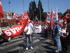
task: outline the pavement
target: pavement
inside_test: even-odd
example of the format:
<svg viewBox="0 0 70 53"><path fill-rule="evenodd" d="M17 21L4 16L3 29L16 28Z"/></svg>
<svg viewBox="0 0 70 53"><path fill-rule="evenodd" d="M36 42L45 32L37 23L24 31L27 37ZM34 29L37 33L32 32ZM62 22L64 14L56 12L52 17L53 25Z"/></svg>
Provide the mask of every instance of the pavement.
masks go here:
<svg viewBox="0 0 70 53"><path fill-rule="evenodd" d="M29 49L27 52L25 49L25 40L26 42L25 36L22 36L22 35L18 37L13 38L12 40L8 42L4 42L0 44L0 53L55 53L54 50L54 48L56 48L54 45L53 40L49 38L47 38L41 37L41 34L33 34L33 48L35 49ZM69 47L70 49L70 46ZM69 52L68 51L68 53L69 53Z"/></svg>

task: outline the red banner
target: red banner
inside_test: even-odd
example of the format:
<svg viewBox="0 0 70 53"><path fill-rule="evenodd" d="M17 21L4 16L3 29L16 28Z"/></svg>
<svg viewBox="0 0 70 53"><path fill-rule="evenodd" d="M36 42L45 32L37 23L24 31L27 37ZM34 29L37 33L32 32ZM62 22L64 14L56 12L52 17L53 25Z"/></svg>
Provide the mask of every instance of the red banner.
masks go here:
<svg viewBox="0 0 70 53"><path fill-rule="evenodd" d="M21 25L17 25L7 29L1 31L5 34L3 35L5 39L9 39L7 38L12 37L19 36L23 31L24 33L24 28L25 28L28 22L28 17L29 19L28 15L25 15L24 19L23 17L18 23Z"/></svg>
<svg viewBox="0 0 70 53"><path fill-rule="evenodd" d="M22 27L23 29L23 25L19 25L15 26L11 28L4 30L3 29L4 37L5 38L7 39L9 37L14 37L20 35L21 31L22 33L23 31Z"/></svg>
<svg viewBox="0 0 70 53"><path fill-rule="evenodd" d="M7 38L12 37L19 36L23 31L24 33L24 29L27 24L28 20L28 19L25 18L25 19L20 20L19 24L20 22L21 24L22 25L17 25L7 29L3 30L2 30L4 34L5 35L3 35L5 39L9 39Z"/></svg>

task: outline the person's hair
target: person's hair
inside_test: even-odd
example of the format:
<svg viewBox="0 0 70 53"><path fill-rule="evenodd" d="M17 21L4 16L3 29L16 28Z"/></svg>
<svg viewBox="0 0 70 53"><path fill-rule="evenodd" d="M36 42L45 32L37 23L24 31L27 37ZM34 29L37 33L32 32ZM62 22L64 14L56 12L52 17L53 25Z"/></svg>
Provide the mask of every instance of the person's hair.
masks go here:
<svg viewBox="0 0 70 53"><path fill-rule="evenodd" d="M58 21L56 21L55 24L58 24Z"/></svg>
<svg viewBox="0 0 70 53"><path fill-rule="evenodd" d="M63 25L66 25L68 23L65 21L64 20Z"/></svg>

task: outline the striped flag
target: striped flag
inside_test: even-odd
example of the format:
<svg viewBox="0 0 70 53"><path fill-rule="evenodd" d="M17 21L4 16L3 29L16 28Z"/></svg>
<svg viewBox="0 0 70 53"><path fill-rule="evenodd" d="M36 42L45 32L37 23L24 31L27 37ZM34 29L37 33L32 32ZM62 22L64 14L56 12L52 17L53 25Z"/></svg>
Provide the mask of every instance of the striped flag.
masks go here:
<svg viewBox="0 0 70 53"><path fill-rule="evenodd" d="M51 11L49 15L49 17L55 21L58 21L58 15L57 11Z"/></svg>
<svg viewBox="0 0 70 53"><path fill-rule="evenodd" d="M50 13L50 28L52 29L54 22L53 17L54 19L55 14L55 13L56 12L52 11Z"/></svg>
<svg viewBox="0 0 70 53"><path fill-rule="evenodd" d="M58 21L58 13L59 12L55 11L55 16L53 18L54 21Z"/></svg>

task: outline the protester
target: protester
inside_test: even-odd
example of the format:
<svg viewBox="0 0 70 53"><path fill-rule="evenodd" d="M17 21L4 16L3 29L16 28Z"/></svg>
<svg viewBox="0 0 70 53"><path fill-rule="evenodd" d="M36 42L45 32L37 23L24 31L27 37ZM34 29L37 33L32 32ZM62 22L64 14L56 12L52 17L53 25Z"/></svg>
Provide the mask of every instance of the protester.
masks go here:
<svg viewBox="0 0 70 53"><path fill-rule="evenodd" d="M64 53L68 52L67 51L70 40L69 35L69 30L67 24L66 20L65 22L64 20L63 25L61 32L61 39L63 52Z"/></svg>
<svg viewBox="0 0 70 53"><path fill-rule="evenodd" d="M46 25L45 23L44 33L45 31L44 36L45 34L45 38L51 38L50 27L48 22Z"/></svg>
<svg viewBox="0 0 70 53"><path fill-rule="evenodd" d="M34 22L30 21L29 22L24 31L25 31L26 35L25 33L26 37L26 50L30 49L29 48L33 49L32 44L32 40L33 28L33 23Z"/></svg>
<svg viewBox="0 0 70 53"><path fill-rule="evenodd" d="M38 20L36 24L34 24L34 33L39 34L42 32L42 26L40 22Z"/></svg>
<svg viewBox="0 0 70 53"><path fill-rule="evenodd" d="M59 32L61 28L59 24L58 25L58 21L56 22L55 23L53 27L53 33L54 43L57 48L54 50L57 52L61 52L62 50L61 42L60 37L60 36Z"/></svg>
<svg viewBox="0 0 70 53"><path fill-rule="evenodd" d="M63 25L61 32L62 34L60 35L64 38L68 36L67 26L67 22L64 22Z"/></svg>

